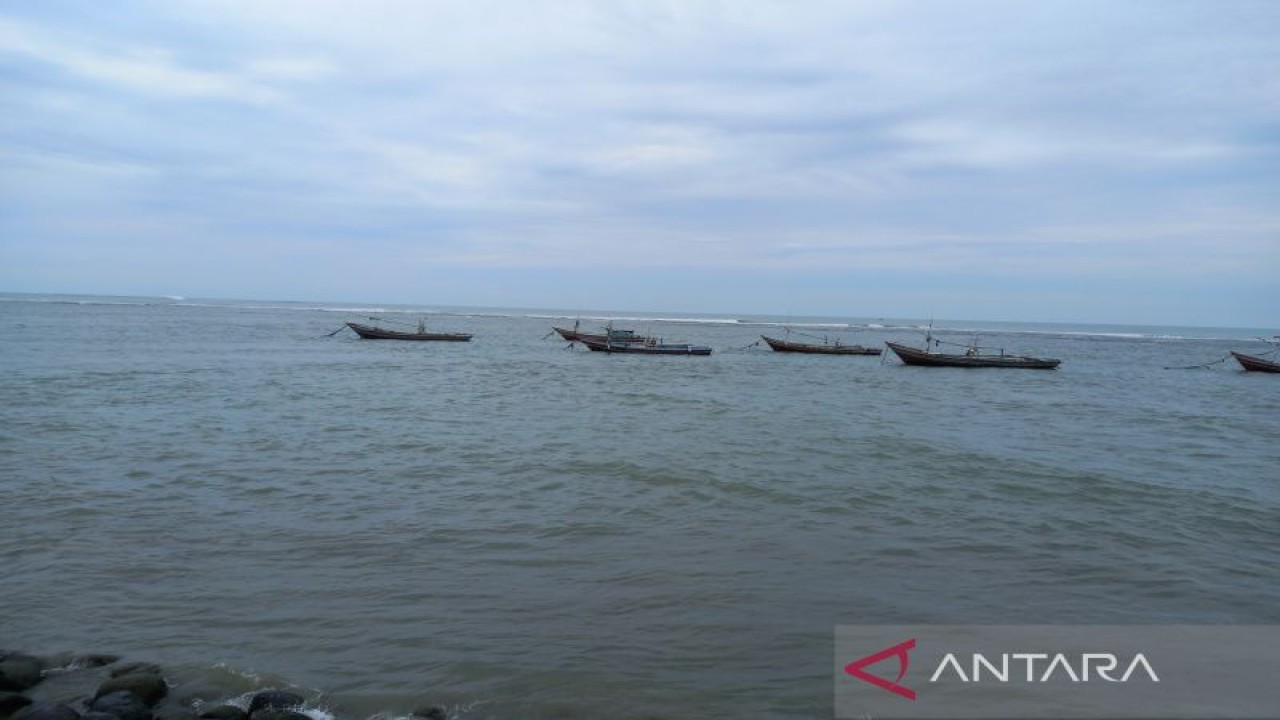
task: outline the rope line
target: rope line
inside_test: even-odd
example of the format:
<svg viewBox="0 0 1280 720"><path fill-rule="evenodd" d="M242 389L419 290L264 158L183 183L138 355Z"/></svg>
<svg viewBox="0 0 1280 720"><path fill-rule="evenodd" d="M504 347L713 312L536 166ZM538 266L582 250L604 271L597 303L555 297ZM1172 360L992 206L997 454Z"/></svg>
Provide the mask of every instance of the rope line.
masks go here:
<svg viewBox="0 0 1280 720"><path fill-rule="evenodd" d="M1167 366L1163 369L1169 370L1170 369L1203 369L1224 362L1231 357L1229 354L1221 358L1208 362L1202 364L1186 366Z"/></svg>
<svg viewBox="0 0 1280 720"><path fill-rule="evenodd" d="M418 323L393 320L374 316L365 316L368 320L384 324L399 325L409 327L417 327Z"/></svg>
<svg viewBox="0 0 1280 720"><path fill-rule="evenodd" d="M816 340L820 340L825 343L830 342L830 338L826 335L822 336L818 336L798 331L784 325L787 335L795 335ZM857 332L867 332L870 328L847 327L842 329L833 329L832 333Z"/></svg>

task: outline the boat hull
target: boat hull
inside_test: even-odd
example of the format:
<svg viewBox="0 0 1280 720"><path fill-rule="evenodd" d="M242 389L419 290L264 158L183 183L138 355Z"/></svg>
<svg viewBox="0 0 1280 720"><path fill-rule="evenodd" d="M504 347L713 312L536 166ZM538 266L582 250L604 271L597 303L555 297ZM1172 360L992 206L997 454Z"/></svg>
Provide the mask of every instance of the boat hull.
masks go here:
<svg viewBox="0 0 1280 720"><path fill-rule="evenodd" d="M933 353L887 341L886 345L907 365L933 367L994 368L1056 369L1062 360L1008 355L958 355Z"/></svg>
<svg viewBox="0 0 1280 720"><path fill-rule="evenodd" d="M765 336L760 336L774 351L810 354L878 356L883 352L880 348L874 348L857 345L833 345L825 344L821 345L794 343Z"/></svg>
<svg viewBox="0 0 1280 720"><path fill-rule="evenodd" d="M463 342L470 341L473 335L464 333L415 333L390 330L348 322L345 324L351 329L362 339L400 340L411 341L432 341Z"/></svg>
<svg viewBox="0 0 1280 720"><path fill-rule="evenodd" d="M585 333L574 330L552 326L553 330L568 342L584 342L588 340L603 343L609 342L614 344L627 343L641 343L648 342L654 339L635 334L632 330L613 330L610 335L601 334Z"/></svg>
<svg viewBox="0 0 1280 720"><path fill-rule="evenodd" d="M1262 358L1233 351L1231 351L1231 355L1236 359L1245 371L1271 373L1280 373L1280 362L1273 361Z"/></svg>
<svg viewBox="0 0 1280 720"><path fill-rule="evenodd" d="M591 340L579 340L592 351L597 352L625 354L709 356L712 352L711 347L682 344L657 344L602 342Z"/></svg>

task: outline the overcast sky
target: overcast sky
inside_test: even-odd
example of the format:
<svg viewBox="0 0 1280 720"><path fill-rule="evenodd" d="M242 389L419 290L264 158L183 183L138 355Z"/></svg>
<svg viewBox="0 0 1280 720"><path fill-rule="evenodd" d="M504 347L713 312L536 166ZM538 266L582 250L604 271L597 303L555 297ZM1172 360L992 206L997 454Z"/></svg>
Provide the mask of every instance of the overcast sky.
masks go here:
<svg viewBox="0 0 1280 720"><path fill-rule="evenodd" d="M1192 1L759 1L583 2L372 0L82 1L34 0L0 3L0 291L86 293L586 309L1275 327L1280 319L1280 2Z"/></svg>

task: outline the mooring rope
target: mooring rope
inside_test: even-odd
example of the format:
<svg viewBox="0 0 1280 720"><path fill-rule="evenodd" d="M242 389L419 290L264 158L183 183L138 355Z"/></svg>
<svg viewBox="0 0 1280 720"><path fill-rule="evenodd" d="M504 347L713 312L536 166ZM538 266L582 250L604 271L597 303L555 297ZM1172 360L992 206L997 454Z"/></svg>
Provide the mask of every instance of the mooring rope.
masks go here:
<svg viewBox="0 0 1280 720"><path fill-rule="evenodd" d="M419 323L401 321L389 319L383 317L367 316L368 320L384 324L400 325L407 327L417 327Z"/></svg>
<svg viewBox="0 0 1280 720"><path fill-rule="evenodd" d="M1184 366L1167 366L1163 369L1204 369L1216 364L1222 363L1231 358L1229 354L1221 358L1205 363L1196 365Z"/></svg>

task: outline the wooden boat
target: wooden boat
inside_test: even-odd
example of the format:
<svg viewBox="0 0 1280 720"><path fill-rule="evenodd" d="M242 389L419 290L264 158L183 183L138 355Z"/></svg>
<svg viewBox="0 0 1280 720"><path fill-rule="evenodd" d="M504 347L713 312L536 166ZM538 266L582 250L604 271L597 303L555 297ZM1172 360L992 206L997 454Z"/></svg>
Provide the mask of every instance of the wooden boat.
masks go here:
<svg viewBox="0 0 1280 720"><path fill-rule="evenodd" d="M999 354L979 352L977 347L972 347L963 354L947 354L918 349L892 342L885 343L907 365L939 367L1053 369L1060 365L1061 360L1039 358L1005 354L1002 349Z"/></svg>
<svg viewBox="0 0 1280 720"><path fill-rule="evenodd" d="M416 332L407 332L385 329L347 321L346 325L355 332L362 339L404 340L411 341L442 341L463 342L471 340L474 335L463 333L441 333L427 332L424 323L419 324Z"/></svg>
<svg viewBox="0 0 1280 720"><path fill-rule="evenodd" d="M848 355L863 355L876 356L882 353L882 349L856 345L842 345L838 340L832 343L816 344L795 343L790 341L777 339L762 335L761 337L774 351L815 354Z"/></svg>
<svg viewBox="0 0 1280 720"><path fill-rule="evenodd" d="M1239 363L1245 371L1263 372L1270 373L1280 373L1280 362L1256 356L1249 355L1231 350L1230 353Z"/></svg>
<svg viewBox="0 0 1280 720"><path fill-rule="evenodd" d="M620 342L589 340L579 339L593 352L638 354L661 355L681 355L704 356L710 355L712 351L711 347L686 344L675 344L656 342L651 339L647 342Z"/></svg>
<svg viewBox="0 0 1280 720"><path fill-rule="evenodd" d="M657 339L637 334L635 330L605 328L606 332L602 334L598 334L579 332L576 323L573 329L562 328L553 326L553 330L566 340L570 342L576 342L590 340L598 342L627 343L641 343Z"/></svg>

